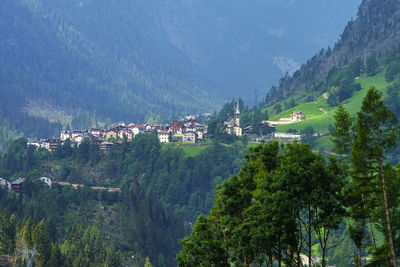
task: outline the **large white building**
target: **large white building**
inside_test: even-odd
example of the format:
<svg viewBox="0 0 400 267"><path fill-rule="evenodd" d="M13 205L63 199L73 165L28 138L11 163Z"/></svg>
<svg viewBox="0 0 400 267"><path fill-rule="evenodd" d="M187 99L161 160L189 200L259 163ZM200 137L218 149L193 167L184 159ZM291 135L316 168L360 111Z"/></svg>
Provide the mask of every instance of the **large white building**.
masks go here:
<svg viewBox="0 0 400 267"><path fill-rule="evenodd" d="M301 134L295 133L289 133L277 132L279 133L274 133L273 136L275 138L289 139L300 140L301 138Z"/></svg>

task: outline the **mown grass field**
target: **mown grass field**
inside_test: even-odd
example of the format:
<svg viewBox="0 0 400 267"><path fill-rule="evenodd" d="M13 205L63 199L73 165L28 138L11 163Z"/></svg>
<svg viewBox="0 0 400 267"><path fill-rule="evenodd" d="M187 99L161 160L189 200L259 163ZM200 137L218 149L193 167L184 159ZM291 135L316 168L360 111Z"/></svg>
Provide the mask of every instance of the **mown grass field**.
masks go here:
<svg viewBox="0 0 400 267"><path fill-rule="evenodd" d="M194 157L209 146L208 144L204 145L198 145L178 143L171 143L169 144L163 144L162 148L164 149L167 147L174 147L178 149L179 148L183 150L185 152L186 156Z"/></svg>
<svg viewBox="0 0 400 267"><path fill-rule="evenodd" d="M271 120L277 121L281 118L285 118L290 117L290 113L293 111L301 111L306 113L306 120L284 125L277 125L276 130L279 132L285 132L292 128L299 132L308 126L312 126L316 132L329 132L329 125L334 125L334 116L336 107L329 107L324 97L320 96L316 102L303 103L295 107L271 117ZM374 86L385 94L387 85L383 72L373 77L361 77L356 80L361 85L362 89L360 91L354 92L353 96L342 103L346 109L352 114L356 114L359 110L361 106L363 98L370 87ZM326 141L326 138L322 139Z"/></svg>

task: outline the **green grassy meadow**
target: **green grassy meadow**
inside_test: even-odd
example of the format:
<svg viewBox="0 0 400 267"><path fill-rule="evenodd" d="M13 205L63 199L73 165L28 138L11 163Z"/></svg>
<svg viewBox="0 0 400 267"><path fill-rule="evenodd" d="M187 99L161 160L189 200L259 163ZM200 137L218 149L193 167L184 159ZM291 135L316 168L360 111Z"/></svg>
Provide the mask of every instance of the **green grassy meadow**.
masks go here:
<svg viewBox="0 0 400 267"><path fill-rule="evenodd" d="M329 107L324 97L320 96L315 102L302 103L295 107L284 111L270 118L271 121L279 121L280 118L289 118L292 111L301 111L305 113L307 119L303 121L284 125L277 125L276 130L278 132L285 132L292 128L299 132L308 126L312 126L316 132L328 132L329 126L334 124L334 116L336 107ZM356 80L361 85L362 89L359 91L354 92L353 96L342 103L347 110L352 114L356 114L359 110L361 106L363 98L370 87L374 86L385 94L387 85L383 72L373 77L361 77Z"/></svg>
<svg viewBox="0 0 400 267"><path fill-rule="evenodd" d="M198 145L183 143L171 143L169 144L163 144L162 148L164 149L167 147L173 147L182 149L188 157L193 157L197 155L202 151L208 147L210 145Z"/></svg>

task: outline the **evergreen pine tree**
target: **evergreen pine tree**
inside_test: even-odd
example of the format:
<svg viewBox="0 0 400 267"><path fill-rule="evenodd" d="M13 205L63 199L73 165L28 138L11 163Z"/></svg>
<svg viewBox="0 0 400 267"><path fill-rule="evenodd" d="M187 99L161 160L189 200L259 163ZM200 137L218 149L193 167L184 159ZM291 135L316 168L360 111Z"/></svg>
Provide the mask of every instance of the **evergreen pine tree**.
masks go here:
<svg viewBox="0 0 400 267"><path fill-rule="evenodd" d="M37 251L39 255L36 257L38 262L40 266L46 266L46 265L49 260L51 255L52 246L47 227L44 221L45 220L41 220L36 226L32 234L32 239Z"/></svg>

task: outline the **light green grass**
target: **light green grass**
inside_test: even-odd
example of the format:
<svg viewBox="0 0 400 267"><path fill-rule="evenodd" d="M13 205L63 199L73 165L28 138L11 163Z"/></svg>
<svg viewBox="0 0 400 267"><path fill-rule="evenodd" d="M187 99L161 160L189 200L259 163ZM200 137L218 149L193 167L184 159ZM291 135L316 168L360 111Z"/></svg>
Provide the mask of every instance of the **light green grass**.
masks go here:
<svg viewBox="0 0 400 267"><path fill-rule="evenodd" d="M321 257L320 252L320 245L321 244L317 243L313 245L312 246L312 257L316 257L320 258Z"/></svg>
<svg viewBox="0 0 400 267"><path fill-rule="evenodd" d="M295 129L299 132L308 126L312 126L316 132L328 132L329 126L334 124L334 115L337 107L332 108L327 106L325 98L324 100L322 96L317 99L317 103L313 102L300 104L299 106L283 112L273 117L272 120L279 120L279 118L288 117L290 116L290 112L296 110L306 113L306 120L303 121L285 125L278 125L275 129L279 132L285 132L291 129ZM353 96L342 103L343 105L350 114L356 114L360 109L362 101L370 87L374 86L379 90L385 94L387 85L383 72L373 77L361 77L355 81L360 84L362 88L360 91L354 92ZM319 108L323 108L327 113L322 112Z"/></svg>
<svg viewBox="0 0 400 267"><path fill-rule="evenodd" d="M207 145L203 145L205 146L180 146L185 152L187 156L193 157L197 155L206 148L209 146Z"/></svg>
<svg viewBox="0 0 400 267"><path fill-rule="evenodd" d="M208 144L206 145L189 144L185 143L186 144L176 143L171 143L169 144L163 144L163 148L169 147L173 147L182 149L188 157L193 157L199 154L200 153L209 146Z"/></svg>

